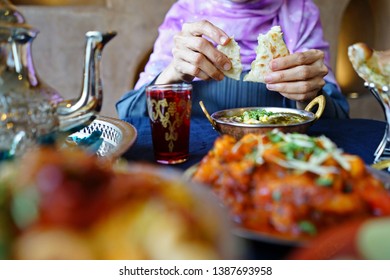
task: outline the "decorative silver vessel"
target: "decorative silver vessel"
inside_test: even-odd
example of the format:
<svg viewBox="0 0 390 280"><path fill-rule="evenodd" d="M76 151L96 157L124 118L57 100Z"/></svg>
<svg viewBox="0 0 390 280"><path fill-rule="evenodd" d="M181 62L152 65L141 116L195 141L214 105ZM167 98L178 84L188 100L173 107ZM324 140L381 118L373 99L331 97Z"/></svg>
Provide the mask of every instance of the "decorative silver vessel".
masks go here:
<svg viewBox="0 0 390 280"><path fill-rule="evenodd" d="M58 131L71 132L75 129L88 125L96 116L100 112L102 103L102 83L100 77L100 68L101 54L104 47L116 34L115 32L104 33L96 31L86 32L85 61L81 94L78 98L70 100L64 100L58 92L43 81L39 76L34 66L31 48L33 42L39 31L26 23L22 14L7 0L0 0L0 159L20 154L24 152L26 148L34 144L39 139Z"/></svg>
<svg viewBox="0 0 390 280"><path fill-rule="evenodd" d="M384 112L386 122L387 122L385 130L383 137L374 154L374 163L380 162L384 160L390 160L390 96L389 87L385 86L379 89L374 83L365 82L365 87L367 87L377 100L381 106Z"/></svg>

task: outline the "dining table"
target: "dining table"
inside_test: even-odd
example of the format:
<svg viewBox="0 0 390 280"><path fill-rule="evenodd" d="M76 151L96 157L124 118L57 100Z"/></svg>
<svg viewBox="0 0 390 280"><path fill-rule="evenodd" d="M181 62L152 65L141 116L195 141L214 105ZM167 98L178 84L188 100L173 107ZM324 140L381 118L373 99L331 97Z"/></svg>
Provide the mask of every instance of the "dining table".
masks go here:
<svg viewBox="0 0 390 280"><path fill-rule="evenodd" d="M374 154L385 133L386 122L377 120L367 119L319 119L308 129L307 134L311 136L319 136L323 135L329 138L340 148L345 152L360 156L368 166L374 162ZM212 126L206 117L192 117L190 127L190 136L189 159L183 163L170 166L173 168L179 169L183 171L199 162L208 152L212 147L216 138L220 135ZM153 148L149 118L145 117L136 117L123 119L135 127L137 131L137 138L134 144L123 156L127 161L142 161L154 163L154 159Z"/></svg>
<svg viewBox="0 0 390 280"><path fill-rule="evenodd" d="M368 119L326 119L320 118L310 126L306 133L311 136L319 136L323 135L327 137L346 153L357 155L361 157L367 165L371 165L374 160L374 154L384 135L387 123L384 121ZM201 161L204 156L208 153L213 146L214 142L220 135L213 127L205 116L197 116L191 118L190 129L190 136L189 159L183 163L168 166L160 164L163 168L171 168L184 172ZM130 162L145 162L155 164L159 164L154 161L152 138L149 117L139 117L127 118L123 120L128 122L136 128L137 132L137 138L134 144L124 153L123 158ZM286 259L295 248L295 244L287 244L275 242L267 242L267 240L252 238L243 237L246 249L244 259Z"/></svg>

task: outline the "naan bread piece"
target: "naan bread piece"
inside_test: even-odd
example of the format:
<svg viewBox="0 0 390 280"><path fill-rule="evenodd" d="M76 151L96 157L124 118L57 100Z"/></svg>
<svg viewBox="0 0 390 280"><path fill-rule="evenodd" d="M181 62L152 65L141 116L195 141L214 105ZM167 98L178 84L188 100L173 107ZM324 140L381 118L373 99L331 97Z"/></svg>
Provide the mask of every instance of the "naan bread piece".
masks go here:
<svg viewBox="0 0 390 280"><path fill-rule="evenodd" d="M390 51L378 51L371 48L365 43L358 43L351 45L348 49L348 55L353 67L357 73L361 78L367 82L372 83L379 89L390 85Z"/></svg>
<svg viewBox="0 0 390 280"><path fill-rule="evenodd" d="M226 45L225 46L219 45L218 44L217 49L226 55L230 60L232 64L232 68L230 70L226 71L222 71L224 74L226 76L236 80L240 80L242 69L240 50L240 47L234 39L234 37L230 37L230 42Z"/></svg>
<svg viewBox="0 0 390 280"><path fill-rule="evenodd" d="M280 26L274 26L265 34L260 34L258 37L258 45L256 51L256 58L251 64L251 69L249 73L244 77L244 81L260 82L265 83L264 79L265 75L271 72L269 65L271 60L279 57L283 57L289 55L289 51L283 39L283 34L281 30Z"/></svg>

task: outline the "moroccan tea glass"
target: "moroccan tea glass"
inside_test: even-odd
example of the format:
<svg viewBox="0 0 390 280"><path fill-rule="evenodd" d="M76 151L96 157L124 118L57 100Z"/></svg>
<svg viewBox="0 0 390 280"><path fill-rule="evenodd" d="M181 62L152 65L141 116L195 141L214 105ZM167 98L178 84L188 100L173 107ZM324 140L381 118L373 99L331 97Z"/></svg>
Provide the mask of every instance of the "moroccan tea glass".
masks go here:
<svg viewBox="0 0 390 280"><path fill-rule="evenodd" d="M151 128L155 160L159 163L166 164L176 164L184 162L189 158L190 119L192 104L191 105L192 85L183 83L181 84L152 85L147 87L146 92L147 105Z"/></svg>

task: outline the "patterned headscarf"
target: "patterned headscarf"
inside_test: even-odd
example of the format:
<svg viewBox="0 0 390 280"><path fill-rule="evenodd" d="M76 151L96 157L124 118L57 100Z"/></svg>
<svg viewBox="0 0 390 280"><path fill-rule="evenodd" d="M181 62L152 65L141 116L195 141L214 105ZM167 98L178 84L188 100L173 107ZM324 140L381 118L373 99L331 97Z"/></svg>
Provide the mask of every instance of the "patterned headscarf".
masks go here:
<svg viewBox="0 0 390 280"><path fill-rule="evenodd" d="M330 68L329 57L329 44L324 41L319 11L318 7L310 0L254 0L241 3L224 0L178 0L168 12L163 23L159 28L159 35L155 43L152 55L135 87L137 89L157 76L172 60L173 36L180 31L183 23L199 21L206 19L226 32L229 36L233 36L240 46L243 66L244 71L250 69L250 65L256 55L257 38L259 34L267 32L272 26L280 25L283 32L286 44L291 53L300 52L310 49L319 49L325 52L325 62L330 71L325 80L337 84Z"/></svg>

